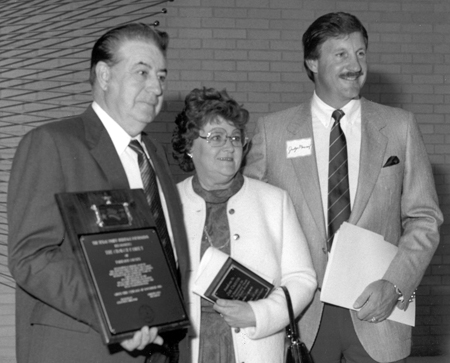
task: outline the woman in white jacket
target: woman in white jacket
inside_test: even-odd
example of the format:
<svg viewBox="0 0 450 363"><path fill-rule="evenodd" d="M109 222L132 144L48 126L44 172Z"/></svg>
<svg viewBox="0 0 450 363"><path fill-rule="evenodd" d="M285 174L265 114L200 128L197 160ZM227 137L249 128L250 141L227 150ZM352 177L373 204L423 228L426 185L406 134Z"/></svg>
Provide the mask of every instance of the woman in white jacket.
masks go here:
<svg viewBox="0 0 450 363"><path fill-rule="evenodd" d="M284 357L285 327L289 321L285 296L279 285L285 285L289 290L297 317L311 300L316 286L316 278L306 241L288 194L279 188L242 176L239 172L246 142L245 127L248 120L248 112L227 95L226 91L219 92L213 89L195 89L186 97L184 110L177 116L172 142L175 156L183 170L197 172L178 185L182 203L189 244L190 261L189 294L187 298L192 327L190 334L192 363L283 363ZM215 305L192 292L192 286L202 255L210 246L217 248L258 273L273 280L276 288L267 298L248 302L218 299Z"/></svg>

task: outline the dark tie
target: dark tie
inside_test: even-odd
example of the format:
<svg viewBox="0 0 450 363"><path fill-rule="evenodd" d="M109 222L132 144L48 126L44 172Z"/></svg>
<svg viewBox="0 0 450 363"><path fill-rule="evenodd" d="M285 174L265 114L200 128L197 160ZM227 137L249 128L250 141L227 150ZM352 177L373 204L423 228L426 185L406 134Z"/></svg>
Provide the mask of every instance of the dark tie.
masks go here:
<svg viewBox="0 0 450 363"><path fill-rule="evenodd" d="M347 221L350 215L350 197L348 173L348 163L346 139L341 127L340 122L341 118L346 114L341 110L335 110L332 115L334 122L330 135L329 160L328 195L328 239L327 241L328 251L330 251L334 235L344 221Z"/></svg>
<svg viewBox="0 0 450 363"><path fill-rule="evenodd" d="M162 207L155 173L141 144L136 140L131 140L129 145L131 149L137 153L140 171L146 197L156 224L156 228L160 237L169 263L172 268L174 273L177 274L177 269L171 242L168 232Z"/></svg>

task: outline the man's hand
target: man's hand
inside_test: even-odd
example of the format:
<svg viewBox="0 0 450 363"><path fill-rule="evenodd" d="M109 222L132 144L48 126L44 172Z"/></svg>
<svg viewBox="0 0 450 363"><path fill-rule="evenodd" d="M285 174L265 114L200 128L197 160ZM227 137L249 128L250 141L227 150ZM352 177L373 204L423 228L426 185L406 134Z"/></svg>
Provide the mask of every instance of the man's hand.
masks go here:
<svg viewBox="0 0 450 363"><path fill-rule="evenodd" d="M163 340L158 334L158 330L156 327L150 328L148 326L144 326L141 330L137 331L132 338L121 342L121 346L125 349L129 351L138 350L143 350L147 345L151 343L159 345L163 345Z"/></svg>
<svg viewBox="0 0 450 363"><path fill-rule="evenodd" d="M398 301L399 295L396 293L394 285L390 282L385 280L378 280L368 285L356 301L353 306L356 309L362 309L357 313L358 319L374 323L384 321L392 312Z"/></svg>
<svg viewBox="0 0 450 363"><path fill-rule="evenodd" d="M241 328L252 327L256 326L256 319L253 311L250 305L246 302L236 300L232 300L218 299L214 306L215 311L222 315L225 321L230 327L237 328Z"/></svg>

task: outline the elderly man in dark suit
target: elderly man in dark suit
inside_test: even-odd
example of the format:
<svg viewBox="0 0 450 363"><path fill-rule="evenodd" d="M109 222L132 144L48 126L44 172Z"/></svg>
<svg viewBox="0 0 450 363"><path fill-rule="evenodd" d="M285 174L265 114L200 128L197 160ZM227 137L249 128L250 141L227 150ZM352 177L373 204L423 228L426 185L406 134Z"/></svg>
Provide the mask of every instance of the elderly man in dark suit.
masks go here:
<svg viewBox="0 0 450 363"><path fill-rule="evenodd" d="M86 362L144 362L148 343L162 344L162 340L156 328L144 327L130 339L114 346L107 347L102 343L98 320L90 303L80 270L69 242L55 200L55 193L132 188L145 188L140 172L137 153L128 145L133 139L144 149L156 174L159 193L169 236L180 274L184 275L187 268L187 245L178 195L169 171L164 151L143 130L154 119L161 109L165 87L167 34L144 24L128 24L110 30L97 41L92 52L90 80L93 88L94 103L81 115L41 126L25 135L16 152L10 178L8 196L9 244L9 264L11 272L17 283L16 307L17 355L18 363L33 362L51 363Z"/></svg>
<svg viewBox="0 0 450 363"><path fill-rule="evenodd" d="M305 67L309 77L315 83L315 93L309 102L262 118L257 124L257 130L247 161L246 174L266 181L288 191L294 203L298 217L307 239L318 279L319 287L312 303L301 317L299 325L302 337L311 349L315 363L339 363L343 357L347 363L402 362L409 355L411 346L411 327L386 319L396 305L406 310L439 242L439 227L442 221L431 168L423 141L414 117L410 112L374 103L360 97L360 91L365 82L367 74L366 54L369 38L364 27L355 16L345 13L331 13L318 18L307 30L303 36ZM360 311L352 311L320 302L320 291L334 234L343 220L382 235L386 241L398 247L398 252L382 278L368 286L353 305Z"/></svg>

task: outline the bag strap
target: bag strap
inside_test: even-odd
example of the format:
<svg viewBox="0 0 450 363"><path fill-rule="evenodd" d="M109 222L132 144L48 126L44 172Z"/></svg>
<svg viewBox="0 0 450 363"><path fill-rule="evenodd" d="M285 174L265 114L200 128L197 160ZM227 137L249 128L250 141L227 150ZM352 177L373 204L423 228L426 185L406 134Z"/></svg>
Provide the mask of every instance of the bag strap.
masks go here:
<svg viewBox="0 0 450 363"><path fill-rule="evenodd" d="M288 290L285 286L280 286L283 290L286 297L286 299L289 315L290 327L291 341L295 341L300 339L299 336L298 327L295 321L291 299L290 294Z"/></svg>

